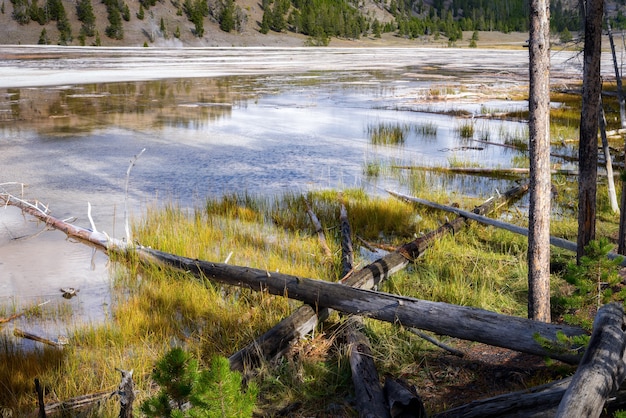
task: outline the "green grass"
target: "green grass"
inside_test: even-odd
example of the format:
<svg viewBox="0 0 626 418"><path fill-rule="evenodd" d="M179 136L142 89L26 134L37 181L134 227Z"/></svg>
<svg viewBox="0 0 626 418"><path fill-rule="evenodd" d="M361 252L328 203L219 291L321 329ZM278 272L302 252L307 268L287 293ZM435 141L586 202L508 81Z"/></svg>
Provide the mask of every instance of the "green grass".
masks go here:
<svg viewBox="0 0 626 418"><path fill-rule="evenodd" d="M388 123L370 124L367 128L367 133L370 137L371 143L375 145L403 145L410 130L410 126L408 124L394 123Z"/></svg>
<svg viewBox="0 0 626 418"><path fill-rule="evenodd" d="M462 123L454 129L456 133L460 138L465 139L469 139L473 138L475 131L474 123L472 121L468 121Z"/></svg>

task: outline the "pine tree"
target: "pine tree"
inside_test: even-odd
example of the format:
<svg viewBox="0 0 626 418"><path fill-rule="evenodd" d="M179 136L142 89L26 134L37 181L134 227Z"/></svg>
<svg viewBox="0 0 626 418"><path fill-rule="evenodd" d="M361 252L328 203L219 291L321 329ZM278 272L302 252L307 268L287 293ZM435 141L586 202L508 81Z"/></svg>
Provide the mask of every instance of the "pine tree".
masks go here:
<svg viewBox="0 0 626 418"><path fill-rule="evenodd" d="M47 45L49 44L49 40L47 34L46 28L43 28L40 34L38 42L39 45Z"/></svg>
<svg viewBox="0 0 626 418"><path fill-rule="evenodd" d="M219 19L220 29L226 32L231 32L235 27L235 6L233 0L225 0L223 4L221 14L220 12Z"/></svg>
<svg viewBox="0 0 626 418"><path fill-rule="evenodd" d="M136 16L139 20L143 20L145 16L145 10L142 3L140 6L139 10L136 15Z"/></svg>
<svg viewBox="0 0 626 418"><path fill-rule="evenodd" d="M80 0L76 6L77 16L82 23L81 31L84 35L89 37L94 36L95 32L95 20L96 20L91 0Z"/></svg>
<svg viewBox="0 0 626 418"><path fill-rule="evenodd" d="M159 393L155 396L146 400L141 406L141 411L149 417L159 417L182 416L181 410L185 409L184 416L215 418L222 417L251 417L255 404L258 391L254 384L249 384L246 391L242 391L242 378L240 374L230 370L228 359L221 357L214 357L208 370L199 371L197 361L188 353L179 348L174 348L158 361L152 374L152 378L160 387Z"/></svg>

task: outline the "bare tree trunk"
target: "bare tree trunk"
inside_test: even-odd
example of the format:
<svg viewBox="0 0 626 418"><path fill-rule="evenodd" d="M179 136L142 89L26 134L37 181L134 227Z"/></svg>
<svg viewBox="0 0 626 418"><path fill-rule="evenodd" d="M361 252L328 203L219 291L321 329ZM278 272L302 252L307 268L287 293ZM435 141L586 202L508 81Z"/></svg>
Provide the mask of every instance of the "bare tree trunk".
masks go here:
<svg viewBox="0 0 626 418"><path fill-rule="evenodd" d="M599 124L603 151L605 158L605 162L607 173L607 179L608 191L611 207L614 213L619 213L620 209L617 200L614 178L612 163L612 158L610 152L606 130L606 120L603 105L602 98L600 98Z"/></svg>
<svg viewBox="0 0 626 418"><path fill-rule="evenodd" d="M622 129L626 128L626 106L624 98L621 75L618 66L613 36L610 24L607 18L607 23L608 33L611 49L614 67L617 86L617 91L620 108L620 124ZM622 192L620 206L621 207L618 240L618 254L626 255L626 181L622 181ZM626 142L625 144L625 152L626 150Z"/></svg>
<svg viewBox="0 0 626 418"><path fill-rule="evenodd" d="M531 0L530 37L529 45L530 57L529 125L530 137L529 145L530 157L530 195L528 253L528 318L550 323L550 233L551 187L550 164L550 86L549 77L550 65L549 0Z"/></svg>
<svg viewBox="0 0 626 418"><path fill-rule="evenodd" d="M597 174L598 148L598 117L600 105L601 84L600 71L602 24L604 5L604 0L586 0L583 87L579 147L579 201L577 255L578 261L584 254L585 246L595 238Z"/></svg>

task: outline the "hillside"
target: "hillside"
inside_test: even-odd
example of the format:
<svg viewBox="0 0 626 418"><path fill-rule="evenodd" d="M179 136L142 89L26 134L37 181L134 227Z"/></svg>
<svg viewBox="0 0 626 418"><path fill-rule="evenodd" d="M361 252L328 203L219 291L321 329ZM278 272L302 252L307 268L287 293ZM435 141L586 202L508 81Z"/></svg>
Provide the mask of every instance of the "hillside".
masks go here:
<svg viewBox="0 0 626 418"><path fill-rule="evenodd" d="M0 23L3 29L0 44L35 44L45 42L49 44L118 46L204 47L213 46L301 46L309 44L339 46L369 46L373 45L404 46L427 43L467 46L470 37L461 33L498 31L507 33L501 38L503 42L518 42L519 35L512 41L509 32L525 32L527 28L527 7L522 0L483 2L479 0L392 0L386 3L375 0L348 0L344 3L335 0L187 0L1 0ZM567 0L557 0L553 14L553 25L558 26L554 31L578 27L572 2ZM93 12L92 34L84 35L84 23L79 20L77 8L86 3ZM226 17L232 19L230 33L220 29L223 10L230 5L234 13ZM110 35L110 28L114 19L118 21L118 40ZM607 2L607 13L618 15L617 3ZM481 40L490 37L481 34Z"/></svg>

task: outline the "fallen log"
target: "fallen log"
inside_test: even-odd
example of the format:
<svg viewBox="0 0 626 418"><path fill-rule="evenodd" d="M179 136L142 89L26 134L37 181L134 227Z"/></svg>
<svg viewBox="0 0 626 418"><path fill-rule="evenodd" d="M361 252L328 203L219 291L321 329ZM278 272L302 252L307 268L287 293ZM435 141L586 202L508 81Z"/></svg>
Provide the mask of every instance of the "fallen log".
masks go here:
<svg viewBox="0 0 626 418"><path fill-rule="evenodd" d="M277 356L289 346L289 342L302 338L313 330L319 321L324 321L328 316L328 310L323 309L318 312L310 305L304 304L297 309L289 316L248 345L235 353L229 357L229 361L231 370L243 371L243 370L258 366L261 358L269 359Z"/></svg>
<svg viewBox="0 0 626 418"><path fill-rule="evenodd" d="M534 337L538 336L555 341L559 332L567 336L584 335L585 331L577 327L563 325L543 323L475 308L459 306L441 302L434 302L360 289L338 284L247 267L241 267L182 257L152 249L140 247L135 250L142 261L150 263L157 263L187 272L201 279L263 291L301 301L317 308L331 308L342 312L364 316L400 325L422 329L462 339L475 341L536 355L549 357L569 363L578 363L582 353L578 350L566 352L554 352L543 347Z"/></svg>
<svg viewBox="0 0 626 418"><path fill-rule="evenodd" d="M58 348L62 348L65 344L59 341L55 341L42 337L36 335L16 328L14 330L14 335L18 337L24 338L39 342Z"/></svg>
<svg viewBox="0 0 626 418"><path fill-rule="evenodd" d="M501 221L457 208L440 204L424 199L406 195L394 191L386 190L389 194L403 200L420 204L433 208L453 213L466 218L488 225L507 230L511 232L523 235L528 237L528 229L523 227ZM577 251L577 244L561 238L550 236L550 244L560 248L575 252ZM622 256L614 253L610 253L606 256L610 259L614 259ZM621 264L626 266L626 258Z"/></svg>
<svg viewBox="0 0 626 418"><path fill-rule="evenodd" d="M305 304L253 342L229 357L230 367L234 370L243 371L246 364L251 366L258 365L261 358L272 358L278 355L295 339L301 338L313 330L319 321L324 321L330 313L327 309L316 310ZM354 272L348 276L346 272L352 270L351 265L347 264L342 267L343 284L360 288L372 288L395 272L406 267L413 260L423 253L430 244L438 237L448 232L458 231L465 222L465 218L459 217L450 223L444 225L438 229L403 246L398 250L383 257L361 270ZM513 188L497 198L491 198L474 210L478 213L486 213L496 208L501 204L522 195L528 188L527 184ZM348 226L342 228L342 251L350 251L352 244L348 244L349 230L349 223ZM345 221L347 224L347 212Z"/></svg>
<svg viewBox="0 0 626 418"><path fill-rule="evenodd" d="M392 274L406 267L410 262L414 261L425 252L425 251L435 240L444 235L450 233L456 233L465 225L466 217L458 216L457 218L443 225L437 229L402 246L395 251L388 254L357 272L344 282L344 284L355 287L364 288L373 288ZM528 190L528 184L523 184L512 188L497 198L491 197L484 203L473 210L474 214L485 214L497 209L497 208L513 199L520 197Z"/></svg>
<svg viewBox="0 0 626 418"><path fill-rule="evenodd" d="M463 174L471 174L489 176L501 178L517 178L528 175L530 172L530 168L509 168L491 167L487 168L483 167L446 167L394 165L391 167L396 169L417 170L424 170L444 173ZM578 170L558 169L552 169L550 174L558 174L568 176L578 176Z"/></svg>
<svg viewBox="0 0 626 418"><path fill-rule="evenodd" d="M356 408L359 413L359 417L366 418L386 418L390 417L389 411L381 385L380 386L379 376L374 363L373 356L368 339L359 329L362 325L362 319L359 317L354 317L349 319L346 325L345 335L349 348L348 353L355 393L355 398Z"/></svg>
<svg viewBox="0 0 626 418"><path fill-rule="evenodd" d="M107 399L117 393L109 390L80 396L59 402L51 403L45 405L45 412L48 414L68 414L68 412L92 407L96 404Z"/></svg>
<svg viewBox="0 0 626 418"><path fill-rule="evenodd" d="M623 304L611 303L600 308L594 320L593 332L587 349L570 384L561 401L556 414L556 418L577 417L599 417L606 401L610 394L618 389L624 379L626 372L624 358L626 343L626 337L624 330L626 323L624 316Z"/></svg>
<svg viewBox="0 0 626 418"><path fill-rule="evenodd" d="M341 276L346 277L353 270L354 264L353 246L351 236L351 230L348 218L347 210L344 204L341 204L340 213L341 237L342 258L341 263L342 269Z"/></svg>
<svg viewBox="0 0 626 418"><path fill-rule="evenodd" d="M427 418L427 414L425 408L421 399L415 391L414 388L409 388L401 381L388 377L385 381L384 390L390 409L391 418L401 417L422 418Z"/></svg>
<svg viewBox="0 0 626 418"><path fill-rule="evenodd" d="M330 249L327 244L323 228L319 220L316 215L311 208L309 203L305 198L304 200L307 210L307 212L315 228L315 232L317 233L320 244L323 250L325 255L328 259L332 259L332 253Z"/></svg>
<svg viewBox="0 0 626 418"><path fill-rule="evenodd" d="M455 418L459 417L470 418L517 418L521 417L530 418L553 418L564 395L572 379L571 376L550 383L488 398L476 400L466 404L432 415L431 418ZM626 404L626 388L622 387L605 405L607 410L612 411L623 409Z"/></svg>

